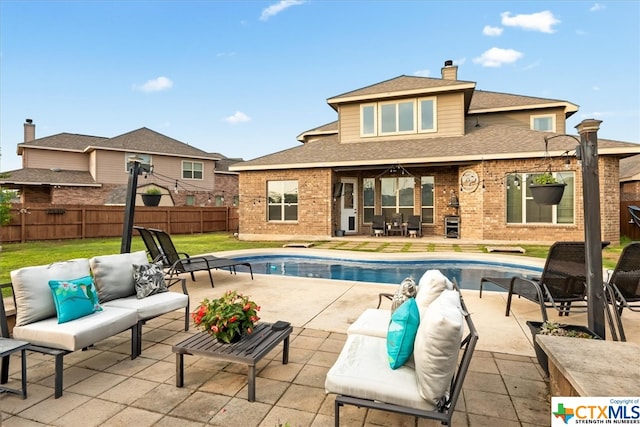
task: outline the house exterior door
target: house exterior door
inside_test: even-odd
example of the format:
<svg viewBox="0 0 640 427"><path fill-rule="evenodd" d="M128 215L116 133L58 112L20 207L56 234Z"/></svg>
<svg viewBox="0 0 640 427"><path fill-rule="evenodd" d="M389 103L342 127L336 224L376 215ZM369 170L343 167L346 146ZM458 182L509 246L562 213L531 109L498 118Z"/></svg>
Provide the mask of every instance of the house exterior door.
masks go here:
<svg viewBox="0 0 640 427"><path fill-rule="evenodd" d="M343 230L347 233L357 233L357 213L358 199L357 178L342 178L341 181L343 189L341 200L341 230Z"/></svg>

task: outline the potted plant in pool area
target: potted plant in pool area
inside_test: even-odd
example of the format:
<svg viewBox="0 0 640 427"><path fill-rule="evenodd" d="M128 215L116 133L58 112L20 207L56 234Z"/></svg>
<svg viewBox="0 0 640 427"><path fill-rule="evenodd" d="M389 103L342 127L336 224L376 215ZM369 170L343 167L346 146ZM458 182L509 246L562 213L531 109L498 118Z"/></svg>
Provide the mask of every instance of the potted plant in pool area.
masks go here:
<svg viewBox="0 0 640 427"><path fill-rule="evenodd" d="M577 325L571 325L561 324L554 322L547 321L543 322L527 321L527 324L531 331L534 348L538 362L548 376L549 373L548 368L548 358L546 354L539 345L536 340L536 335L546 335L593 339L601 339L597 334L586 327Z"/></svg>
<svg viewBox="0 0 640 427"><path fill-rule="evenodd" d="M156 187L150 187L146 189L144 194L142 194L142 199L145 206L158 206L162 197L162 193L160 189Z"/></svg>
<svg viewBox="0 0 640 427"><path fill-rule="evenodd" d="M191 314L195 325L216 338L219 341L225 343L231 343L239 341L243 335L252 333L259 319L258 314L260 307L253 301L249 297L235 291L228 290L223 296L217 299L210 300L206 298L202 301L196 311Z"/></svg>
<svg viewBox="0 0 640 427"><path fill-rule="evenodd" d="M562 198L566 184L558 182L554 176L549 172L542 173L544 174L536 175L533 179L533 183L528 186L535 202L542 205L555 205L559 204Z"/></svg>

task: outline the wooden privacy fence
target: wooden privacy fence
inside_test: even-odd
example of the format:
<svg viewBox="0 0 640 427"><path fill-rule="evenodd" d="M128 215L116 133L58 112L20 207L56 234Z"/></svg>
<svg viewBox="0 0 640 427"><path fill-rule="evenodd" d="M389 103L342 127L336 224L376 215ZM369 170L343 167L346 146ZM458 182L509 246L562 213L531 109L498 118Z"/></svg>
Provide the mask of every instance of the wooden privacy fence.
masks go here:
<svg viewBox="0 0 640 427"><path fill-rule="evenodd" d="M631 222L631 216L629 212L628 207L630 205L640 206L640 201L626 201L620 203L620 236L626 236L635 241L640 240L640 228Z"/></svg>
<svg viewBox="0 0 640 427"><path fill-rule="evenodd" d="M30 204L29 206L12 205L11 214L12 218L10 224L0 227L0 242L24 242L40 240L77 239L122 236L125 210L125 206L61 205L52 206L48 204L36 205ZM171 207L155 207L135 206L134 224L151 228L161 229L171 234L191 234L221 231L235 232L238 228L238 207L197 207L193 206Z"/></svg>

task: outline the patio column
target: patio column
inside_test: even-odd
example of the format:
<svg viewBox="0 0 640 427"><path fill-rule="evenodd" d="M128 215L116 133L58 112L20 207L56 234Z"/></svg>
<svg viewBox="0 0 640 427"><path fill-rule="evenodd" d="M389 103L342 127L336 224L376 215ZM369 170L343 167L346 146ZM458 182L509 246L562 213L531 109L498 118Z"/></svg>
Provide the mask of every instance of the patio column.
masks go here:
<svg viewBox="0 0 640 427"><path fill-rule="evenodd" d="M598 143L597 132L602 121L593 119L585 119L575 127L580 135L580 149L579 158L582 162L583 200L585 244L587 271L588 325L590 329L603 338L605 338L605 330L604 311L606 302L603 290L602 258L599 178L598 169Z"/></svg>

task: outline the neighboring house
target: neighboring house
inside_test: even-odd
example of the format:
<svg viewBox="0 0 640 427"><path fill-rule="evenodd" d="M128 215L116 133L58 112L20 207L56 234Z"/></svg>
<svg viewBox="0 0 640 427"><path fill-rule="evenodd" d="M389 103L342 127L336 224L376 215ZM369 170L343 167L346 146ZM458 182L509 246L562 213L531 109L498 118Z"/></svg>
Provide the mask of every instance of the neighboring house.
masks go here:
<svg viewBox="0 0 640 427"><path fill-rule="evenodd" d="M160 206L212 205L216 194L218 194L216 161L227 161L224 156L209 153L146 128L136 130L111 138L65 133L35 139L35 124L29 118L24 125L24 142L18 145L18 155L22 156L23 169L5 172L0 175L0 185L19 191L21 203L79 204L104 205L125 205L130 163L133 157L137 158L146 172L138 177L137 204L142 205L141 194L149 187L156 186L162 191ZM237 195L237 180L236 176L236 191L230 183L224 183L224 191ZM233 206L233 197L229 197L229 203L222 203L226 206Z"/></svg>
<svg viewBox="0 0 640 427"><path fill-rule="evenodd" d="M213 206L238 206L239 202L238 181L238 172L233 172L229 171L229 167L234 164L244 160L241 158L229 158L219 153L211 153L211 155L220 159L216 161L215 169L214 184L215 189L212 201Z"/></svg>
<svg viewBox="0 0 640 427"><path fill-rule="evenodd" d="M476 90L474 82L457 80L457 67L448 60L442 70L442 79L403 76L329 98L327 102L338 113L337 121L303 132L298 138L300 146L234 165L229 170L240 172L240 239L316 239L344 233L348 235L370 235L373 215L383 214L389 222L393 214L401 213L405 222L410 215L420 215L424 236L459 236L466 239L528 241L584 240L582 180L580 164L575 155L578 142L570 136L555 137L546 146L544 137L568 133L565 120L578 111L578 105L565 101ZM598 165L601 193L602 239L619 241L619 201L618 168L620 159L640 152L639 144L598 139ZM567 185L560 205L544 206L534 202L528 188L533 178L549 170Z"/></svg>
<svg viewBox="0 0 640 427"><path fill-rule="evenodd" d="M620 169L619 173L620 183L620 201L627 201L636 202L640 201L640 155L626 158L620 161Z"/></svg>

